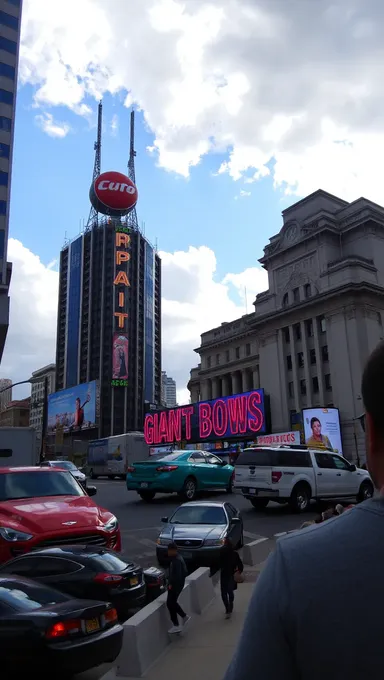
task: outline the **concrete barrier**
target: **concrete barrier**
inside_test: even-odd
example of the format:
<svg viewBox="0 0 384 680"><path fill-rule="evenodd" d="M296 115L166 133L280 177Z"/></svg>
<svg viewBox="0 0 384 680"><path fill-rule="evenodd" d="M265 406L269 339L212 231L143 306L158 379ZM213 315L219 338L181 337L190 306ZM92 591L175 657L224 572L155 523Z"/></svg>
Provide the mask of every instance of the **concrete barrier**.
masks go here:
<svg viewBox="0 0 384 680"><path fill-rule="evenodd" d="M267 559L269 555L273 550L275 546L275 541L266 537L263 537L244 545L243 550L243 561L245 565L252 566L256 566L260 565Z"/></svg>
<svg viewBox="0 0 384 680"><path fill-rule="evenodd" d="M171 641L168 630L171 626L169 615L166 605L167 594L165 593L137 613L123 624L124 633L122 650L117 660L117 667L104 676L103 680L109 679L113 677L119 678L142 677L167 648ZM190 615L201 615L215 597L214 584L209 576L210 570L206 568L200 568L187 577L184 589L179 598L180 606Z"/></svg>

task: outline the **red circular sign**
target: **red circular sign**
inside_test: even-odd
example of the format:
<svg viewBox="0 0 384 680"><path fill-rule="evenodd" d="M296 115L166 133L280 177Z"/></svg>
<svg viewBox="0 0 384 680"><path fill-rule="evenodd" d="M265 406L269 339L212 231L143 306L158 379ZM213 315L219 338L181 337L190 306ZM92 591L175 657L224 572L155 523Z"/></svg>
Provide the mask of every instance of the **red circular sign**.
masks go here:
<svg viewBox="0 0 384 680"><path fill-rule="evenodd" d="M119 216L129 213L136 205L138 198L138 192L136 187L129 177L119 172L113 171L110 171L100 174L93 183L90 190L90 199L93 206L97 211L103 214Z"/></svg>

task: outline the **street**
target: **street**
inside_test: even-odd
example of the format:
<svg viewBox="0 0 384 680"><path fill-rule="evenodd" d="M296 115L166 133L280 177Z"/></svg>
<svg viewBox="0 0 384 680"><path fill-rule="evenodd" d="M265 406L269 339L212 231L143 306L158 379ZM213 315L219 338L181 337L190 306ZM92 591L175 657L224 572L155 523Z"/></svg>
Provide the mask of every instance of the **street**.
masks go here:
<svg viewBox="0 0 384 680"><path fill-rule="evenodd" d="M156 565L156 539L161 528L161 517L170 515L181 502L176 495L159 495L150 503L143 502L136 493L127 491L124 481L116 480L111 481L100 479L93 482L97 488L97 494L95 498L97 504L111 511L118 518L121 530L124 556L138 562L142 567ZM240 495L231 495L211 492L204 497L230 501L240 509L243 517L245 542L249 542L263 536L271 538L299 527L302 522L316 516L316 506L303 516L294 515L288 506L283 506L272 503L263 511L256 511L249 502Z"/></svg>

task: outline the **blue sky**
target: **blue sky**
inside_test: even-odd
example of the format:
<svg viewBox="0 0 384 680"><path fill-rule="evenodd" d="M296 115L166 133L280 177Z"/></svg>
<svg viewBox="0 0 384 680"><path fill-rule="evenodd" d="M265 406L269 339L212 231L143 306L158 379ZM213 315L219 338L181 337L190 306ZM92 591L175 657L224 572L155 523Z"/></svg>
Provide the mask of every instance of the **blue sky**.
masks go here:
<svg viewBox="0 0 384 680"><path fill-rule="evenodd" d="M240 272L254 266L270 236L281 228L281 210L293 201L274 188L271 178L267 177L250 186L241 181L235 182L226 174L217 175L218 169L227 155L215 154L205 156L197 167L193 168L188 179L158 167L156 157L145 149L153 144L154 135L147 129L141 112L136 112L136 175L139 192L138 217L148 239L164 251L186 250L190 245L197 246L205 245L214 250L217 258L217 277L222 278L228 272ZM28 85L21 87L18 95L12 190L12 202L10 236L19 239L47 264L58 257L66 234L69 239L77 235L88 215L90 206L88 195L93 169L97 104L95 100L87 100L87 104L92 107L93 115L88 121L71 112L65 107L57 107L54 112L55 120L68 122L72 129L64 138L50 137L37 125L35 118L39 113L33 106L33 87ZM124 105L122 96L105 95L103 102L103 129L102 170L113 169L125 172L129 151L129 110ZM117 134L112 133L111 125L114 115L118 118ZM241 190L250 191L252 195L234 200Z"/></svg>

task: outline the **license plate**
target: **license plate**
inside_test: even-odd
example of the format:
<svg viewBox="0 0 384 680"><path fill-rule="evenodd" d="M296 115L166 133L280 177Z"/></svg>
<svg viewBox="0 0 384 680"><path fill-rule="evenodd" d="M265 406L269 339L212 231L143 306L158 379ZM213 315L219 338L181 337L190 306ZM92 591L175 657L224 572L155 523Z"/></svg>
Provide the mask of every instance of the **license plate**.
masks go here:
<svg viewBox="0 0 384 680"><path fill-rule="evenodd" d="M192 554L193 553L189 552L180 551L181 556L186 559L192 559Z"/></svg>
<svg viewBox="0 0 384 680"><path fill-rule="evenodd" d="M257 490L255 489L249 489L249 493L252 495L257 495Z"/></svg>
<svg viewBox="0 0 384 680"><path fill-rule="evenodd" d="M148 488L148 483L144 482L143 481L140 485L141 488Z"/></svg>
<svg viewBox="0 0 384 680"><path fill-rule="evenodd" d="M130 584L131 586L135 586L138 585L138 577L135 577L130 579Z"/></svg>
<svg viewBox="0 0 384 680"><path fill-rule="evenodd" d="M99 630L100 628L100 624L98 619L97 618L93 618L93 619L86 620L86 629L87 633L91 633Z"/></svg>

